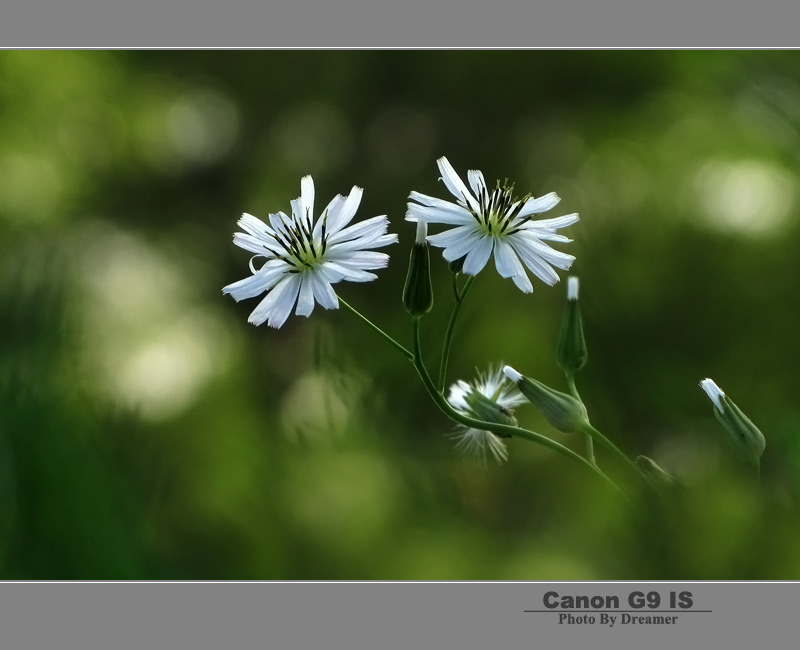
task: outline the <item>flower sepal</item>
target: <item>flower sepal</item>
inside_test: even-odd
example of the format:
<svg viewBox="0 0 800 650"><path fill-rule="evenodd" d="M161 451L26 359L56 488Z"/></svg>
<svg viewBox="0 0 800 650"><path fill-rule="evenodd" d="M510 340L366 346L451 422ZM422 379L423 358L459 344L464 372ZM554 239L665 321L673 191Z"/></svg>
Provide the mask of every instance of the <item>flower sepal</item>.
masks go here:
<svg viewBox="0 0 800 650"><path fill-rule="evenodd" d="M518 422L509 409L495 402L495 401L478 391L471 391L465 395L465 401L476 417L485 422L508 425L513 426L517 426ZM500 437L512 437L506 434L494 433Z"/></svg>

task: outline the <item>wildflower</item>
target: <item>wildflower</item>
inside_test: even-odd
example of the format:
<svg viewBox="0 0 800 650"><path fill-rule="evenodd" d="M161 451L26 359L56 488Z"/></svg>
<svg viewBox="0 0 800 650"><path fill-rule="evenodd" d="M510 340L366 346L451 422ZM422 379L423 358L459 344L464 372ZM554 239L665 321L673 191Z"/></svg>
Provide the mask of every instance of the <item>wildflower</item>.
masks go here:
<svg viewBox="0 0 800 650"><path fill-rule="evenodd" d="M463 261L462 272L474 276L483 269L493 254L498 273L505 278L512 278L515 284L525 293L533 292L533 286L526 272L525 267L546 284L553 285L560 279L553 268L569 269L575 257L553 249L546 242L571 242L567 237L557 234L556 230L575 224L579 218L577 214L535 221L533 217L554 207L561 199L553 192L537 198L528 195L519 200L513 196L513 186L497 183L496 189L490 192L480 171L468 170L469 190L444 156L436 161L447 189L457 198L455 203L411 191L406 219L412 221L423 220L455 227L427 238L430 244L444 249L443 256L449 262Z"/></svg>
<svg viewBox="0 0 800 650"><path fill-rule="evenodd" d="M766 446L765 439L762 433L725 393L721 390L713 380L708 378L700 381L700 386L706 393L713 403L715 416L729 434L735 453L740 459L758 464L760 458Z"/></svg>
<svg viewBox="0 0 800 650"><path fill-rule="evenodd" d="M382 247L397 242L397 235L386 233L389 222L385 215L374 217L347 227L355 215L362 196L362 189L354 186L348 196L336 195L315 222L313 215L314 185L311 176L301 178L301 196L291 202L291 218L282 212L269 215L269 225L249 214L244 213L237 223L246 233L235 233L233 243L255 254L250 261L251 276L223 287L223 293L230 294L237 301L267 293L250 315L248 321L256 326L266 322L270 327L281 328L296 304L295 314L308 317L317 303L327 309L337 309L340 303L331 285L341 281L366 282L377 278L368 269L385 268L388 262L388 255L366 249ZM257 270L252 262L260 257L266 261Z"/></svg>
<svg viewBox="0 0 800 650"><path fill-rule="evenodd" d="M451 406L463 415L494 423L517 425L511 409L525 402L525 398L503 374L501 369L491 369L484 375L480 373L477 380L471 383L460 380L450 387L447 399ZM505 445L499 436L491 432L463 426L454 434L458 440L455 446L469 456L478 459L485 459L487 450L499 463L507 459L508 453Z"/></svg>

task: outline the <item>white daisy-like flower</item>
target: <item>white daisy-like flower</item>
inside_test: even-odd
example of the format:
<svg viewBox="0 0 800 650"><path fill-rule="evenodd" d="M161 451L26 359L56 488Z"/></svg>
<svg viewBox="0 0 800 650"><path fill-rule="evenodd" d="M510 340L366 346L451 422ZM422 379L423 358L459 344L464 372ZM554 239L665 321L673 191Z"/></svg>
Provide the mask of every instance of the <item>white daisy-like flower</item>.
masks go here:
<svg viewBox="0 0 800 650"><path fill-rule="evenodd" d="M367 270L387 267L388 254L366 250L397 243L397 234L386 234L389 222L385 215L374 217L347 227L355 215L362 196L362 189L354 186L348 196L337 195L323 211L320 218L313 220L314 184L310 175L301 179L301 196L291 202L291 218L283 212L269 215L269 225L245 212L237 223L246 233L234 233L233 243L254 254L250 261L251 276L223 287L223 293L229 294L237 301L267 293L250 315L248 321L256 325L267 322L270 327L281 328L296 304L295 314L308 317L317 303L327 309L338 309L339 301L331 285L341 281L366 282L378 277ZM261 268L256 268L253 261L260 258L265 260Z"/></svg>
<svg viewBox="0 0 800 650"><path fill-rule="evenodd" d="M446 187L456 199L455 203L411 191L406 220L413 221L424 220L429 223L455 226L444 232L427 237L430 244L444 249L443 256L449 263L464 259L462 270L467 275L475 275L483 269L493 254L498 273L505 278L512 278L515 284L525 293L533 292L533 287L525 268L551 287L560 279L553 267L564 270L570 269L575 257L553 249L546 242L568 242L573 241L555 232L579 221L577 213L549 219L534 220L534 216L552 209L561 199L553 192L538 198L528 196L516 200L513 194L513 186L497 183L496 189L490 191L481 172L476 170L468 170L469 190L446 158L442 157L436 160Z"/></svg>
<svg viewBox="0 0 800 650"><path fill-rule="evenodd" d="M470 383L460 380L450 387L447 399L451 406L464 415L488 421L503 421L507 423L513 422L513 408L526 402L526 398L522 395L513 383L505 377L501 369L491 369L485 374L479 374L478 379ZM508 451L502 439L494 433L464 426L460 426L453 436L458 439L455 447L474 459L485 460L488 451L500 463L507 459ZM502 418L493 417L484 406L482 398L486 398L496 406ZM483 397L475 398L475 394Z"/></svg>

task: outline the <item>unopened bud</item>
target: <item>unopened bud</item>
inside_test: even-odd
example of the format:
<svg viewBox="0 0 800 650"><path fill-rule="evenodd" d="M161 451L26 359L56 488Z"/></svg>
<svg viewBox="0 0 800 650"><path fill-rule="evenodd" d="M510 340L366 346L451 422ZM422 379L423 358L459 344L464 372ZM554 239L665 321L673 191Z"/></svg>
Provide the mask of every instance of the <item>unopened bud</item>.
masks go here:
<svg viewBox="0 0 800 650"><path fill-rule="evenodd" d="M430 260L429 247L426 239L427 233L427 223L420 218L417 223L416 240L411 252L407 277L403 291L403 303L407 311L413 316L421 316L427 314L433 307L433 293L430 270Z"/></svg>
<svg viewBox="0 0 800 650"><path fill-rule="evenodd" d="M653 460L646 456L640 455L635 460L635 464L649 483L656 487L672 486L677 484L677 480L665 471Z"/></svg>
<svg viewBox="0 0 800 650"><path fill-rule="evenodd" d="M576 432L589 422L585 407L580 401L569 395L555 390L534 379L525 377L509 366L504 366L504 373L510 380L516 384L521 393L539 409L550 424L560 431L566 433Z"/></svg>
<svg viewBox="0 0 800 650"><path fill-rule="evenodd" d="M448 263L449 270L454 274L458 274L462 271L466 256L461 257Z"/></svg>
<svg viewBox="0 0 800 650"><path fill-rule="evenodd" d="M758 462L765 448L766 444L763 434L726 394L710 379L705 379L700 382L701 387L713 402L715 416L727 431L735 453L742 460L754 462Z"/></svg>
<svg viewBox="0 0 800 650"><path fill-rule="evenodd" d="M581 369L586 363L588 356L582 325L580 309L578 299L578 291L579 285L577 277L572 276L568 278L567 289L567 302L562 323L557 349L557 358L559 366L566 372L571 373Z"/></svg>

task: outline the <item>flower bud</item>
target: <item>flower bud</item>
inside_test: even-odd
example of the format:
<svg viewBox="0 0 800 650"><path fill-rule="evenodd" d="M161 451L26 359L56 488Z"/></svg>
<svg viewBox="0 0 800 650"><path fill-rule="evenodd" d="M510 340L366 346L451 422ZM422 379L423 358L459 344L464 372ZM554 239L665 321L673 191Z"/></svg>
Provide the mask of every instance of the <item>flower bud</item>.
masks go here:
<svg viewBox="0 0 800 650"><path fill-rule="evenodd" d="M428 243L426 239L427 233L427 223L420 218L417 222L416 240L411 252L408 272L403 292L403 303L407 311L413 316L421 316L427 314L433 307L433 293L430 270L430 259Z"/></svg>
<svg viewBox="0 0 800 650"><path fill-rule="evenodd" d="M516 384L521 393L541 411L549 423L561 432L567 433L576 432L589 422L585 406L578 400L571 396L552 389L538 381L524 376L509 366L504 366L504 373L510 380Z"/></svg>
<svg viewBox="0 0 800 650"><path fill-rule="evenodd" d="M559 366L567 373L573 373L583 367L586 363L588 355L583 332L581 316L578 299L578 291L579 285L577 276L568 277L567 303L562 323L557 349L557 357Z"/></svg>
<svg viewBox="0 0 800 650"><path fill-rule="evenodd" d="M678 480L666 472L653 460L645 456L641 455L636 458L634 463L649 483L655 487L662 487L676 485Z"/></svg>
<svg viewBox="0 0 800 650"><path fill-rule="evenodd" d="M766 445L765 439L762 433L736 405L716 384L713 380L707 378L700 382L700 386L707 394L713 403L715 416L727 431L735 453L742 460L758 463Z"/></svg>
<svg viewBox="0 0 800 650"><path fill-rule="evenodd" d="M452 261L448 263L449 270L454 274L458 274L462 271L466 256L462 256L462 257Z"/></svg>

